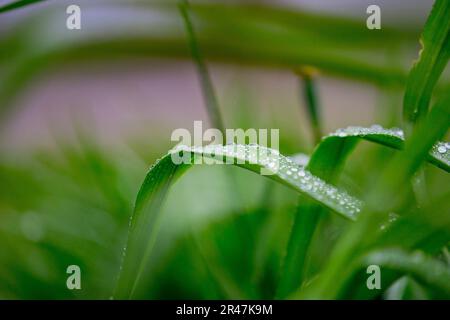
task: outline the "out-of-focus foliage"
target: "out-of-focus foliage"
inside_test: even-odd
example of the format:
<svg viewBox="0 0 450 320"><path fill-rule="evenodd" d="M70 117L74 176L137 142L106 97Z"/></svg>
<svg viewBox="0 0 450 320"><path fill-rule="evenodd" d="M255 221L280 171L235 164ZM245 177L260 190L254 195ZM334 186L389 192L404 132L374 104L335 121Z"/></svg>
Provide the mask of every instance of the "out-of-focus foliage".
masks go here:
<svg viewBox="0 0 450 320"><path fill-rule="evenodd" d="M232 166L195 166L188 175L169 188L176 168L164 160L151 169L138 193L147 166L163 152L164 143L155 142L149 148L135 143L108 151L91 137L80 133L76 145L56 140L57 150L11 154L0 153L0 298L110 298L118 282L119 297L129 297L131 287L135 298L394 298L450 298L450 217L448 175L450 146L444 142L437 144L446 134L450 121L450 95L445 95L446 81L437 82L449 57L449 6L447 0L437 0L422 34L424 50L418 63L407 77L411 62L405 57L394 65L388 57L394 52L401 57L404 51L416 47L419 31L385 27L379 32L371 32L359 21L258 4L191 3L188 14L192 21L189 45L176 3L143 1L90 1L83 5L84 15L99 5L118 10L125 7L134 12L114 29L112 21L96 21L89 30L75 35L55 26L65 25L60 13L63 6L52 1L19 1L13 5L0 8L1 17L49 3L0 35L0 112L5 122L7 111L14 110L16 98L41 74L67 64L98 61L118 61L131 57L187 59L193 52L197 65L204 65L204 59L287 69L296 72L310 66L327 75L366 82L383 90L402 91L406 84L404 114L408 120L422 119L415 128L407 127L406 141L399 130L386 131L377 127L343 129L319 141L305 168L338 194L344 190L365 202L363 210L355 222L330 213L330 208L348 217L351 213L339 203L330 202L328 193L319 194L289 181L271 181ZM306 82L313 129L320 133L320 107L312 82ZM82 269L82 290L66 290L66 267L75 264ZM381 290L367 290L367 264L378 264L383 268ZM307 150L306 144L293 134L282 137L281 149L295 152ZM251 103L233 117L252 128ZM132 240L125 256L125 269L119 270L127 237ZM376 142L360 148L356 142L360 138ZM432 97L439 98L427 115L428 105ZM209 107L210 119L217 118L217 110ZM211 95L213 87L203 86L205 96ZM129 231L129 219L133 212L136 216ZM139 270L127 268L128 263L139 266ZM208 76L206 68L200 68L204 78ZM149 19L155 12L161 19ZM233 186L226 180L233 174ZM156 197L147 197L152 191L156 191ZM203 54L196 56L193 46Z"/></svg>

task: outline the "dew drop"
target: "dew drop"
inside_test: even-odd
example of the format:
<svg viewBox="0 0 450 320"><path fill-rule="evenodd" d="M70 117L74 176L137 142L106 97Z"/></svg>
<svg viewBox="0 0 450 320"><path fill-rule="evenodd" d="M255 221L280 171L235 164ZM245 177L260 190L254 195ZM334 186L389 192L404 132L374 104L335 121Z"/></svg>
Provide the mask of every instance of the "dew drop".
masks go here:
<svg viewBox="0 0 450 320"><path fill-rule="evenodd" d="M439 146L437 150L438 150L439 153L443 154L447 152L447 150L445 146L444 145L440 145L442 146Z"/></svg>

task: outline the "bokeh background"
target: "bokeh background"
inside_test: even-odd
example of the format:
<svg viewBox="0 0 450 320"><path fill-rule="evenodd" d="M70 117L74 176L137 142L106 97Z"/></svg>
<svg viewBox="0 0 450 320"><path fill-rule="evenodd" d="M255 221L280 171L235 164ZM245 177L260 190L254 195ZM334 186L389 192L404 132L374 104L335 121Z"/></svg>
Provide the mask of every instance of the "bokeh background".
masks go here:
<svg viewBox="0 0 450 320"><path fill-rule="evenodd" d="M46 1L0 15L0 298L109 298L113 289L135 195L149 165L173 146L169 136L175 128L192 129L194 119L209 123L196 70L187 47L185 30L175 2L169 1ZM369 126L375 123L388 127L401 126L401 111L404 81L419 48L418 37L434 1L428 0L379 0L365 1L288 0L282 1L192 1L193 19L201 49L207 62L226 128L279 128L282 154L311 153L314 143L301 89L301 79L295 71L304 66L314 66L319 72L315 79L324 134L349 125ZM225 278L232 278L253 293L259 287L262 294L249 297L270 297L287 234L279 231L289 225L296 199L295 193L242 170L233 168L194 168L188 176L177 183L167 199L162 227L147 279L137 295L141 298L217 298L242 296L230 289L227 295L210 280L210 276L195 248L193 238L216 238L221 268L218 272ZM386 159L394 152L364 143L350 160L341 185L359 195L374 181L383 163L372 159ZM233 212L258 213L273 219L264 237L267 243L258 247L251 241L247 245L231 242L227 223ZM345 222L331 216L333 223L324 224L322 247L318 249L311 268L311 275L325 259L334 241L345 228ZM70 291L65 286L65 267L77 263L82 269L82 290ZM78 4L82 11L82 29L71 31L65 28L68 4ZM380 5L382 12L382 30L366 29L366 8L371 4ZM430 188L438 194L448 191L448 180L430 169ZM248 280L256 265L263 275L257 285ZM232 193L224 177L231 172L236 176L237 184ZM237 246L257 254L243 256L236 253ZM426 290L416 290L413 295L427 295Z"/></svg>

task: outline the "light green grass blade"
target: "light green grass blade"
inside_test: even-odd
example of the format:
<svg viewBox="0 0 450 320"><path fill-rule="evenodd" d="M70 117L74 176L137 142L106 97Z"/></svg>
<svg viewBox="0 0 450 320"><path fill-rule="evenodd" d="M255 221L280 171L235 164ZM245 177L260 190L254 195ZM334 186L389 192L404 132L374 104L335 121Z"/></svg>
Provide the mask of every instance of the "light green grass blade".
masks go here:
<svg viewBox="0 0 450 320"><path fill-rule="evenodd" d="M428 109L433 90L450 57L450 2L447 0L436 0L436 1L425 25L421 38L422 49L417 62L413 67L408 77L404 100L403 113L406 124L410 126L418 120L424 117Z"/></svg>
<svg viewBox="0 0 450 320"><path fill-rule="evenodd" d="M255 145L244 146L240 145L230 145L226 146L216 146L188 148L183 146L172 150L152 167L145 178L137 197L134 213L131 221L129 238L115 297L120 298L129 298L137 285L151 252L157 234L160 208L162 202L171 184L176 176L186 170L191 165L175 165L171 156L190 152L191 161L197 161L201 155L206 159L217 159L218 155L223 159L235 161L235 165L257 172L261 170L274 171L277 165L279 169L276 174L267 176L318 202L351 220L355 219L362 206L360 201L344 192L324 182L290 159L281 155L277 151ZM244 160L250 160L247 164ZM252 157L258 155L256 159Z"/></svg>
<svg viewBox="0 0 450 320"><path fill-rule="evenodd" d="M438 288L450 295L450 270L447 265L442 262L427 256L421 252L410 253L397 249L384 249L368 254L363 260L363 267L370 265L378 265L383 268L390 269L414 276L417 279L427 284Z"/></svg>
<svg viewBox="0 0 450 320"><path fill-rule="evenodd" d="M323 138L322 142L319 144L311 158L315 162L319 158L325 159L324 165L327 165L326 159L335 159L339 143L344 143L340 140L349 140L348 143L351 143L354 138L362 139L400 150L404 148L404 143L405 143L403 131L399 129L386 129L377 125L370 127L362 127L352 126L344 129L340 129L333 133ZM427 156L427 161L436 166L450 173L450 144L447 142L438 142L432 147Z"/></svg>
<svg viewBox="0 0 450 320"><path fill-rule="evenodd" d="M41 2L46 0L19 0L21 1L17 1L4 5L5 6L0 6L0 13L2 13L14 10L20 8L36 3Z"/></svg>

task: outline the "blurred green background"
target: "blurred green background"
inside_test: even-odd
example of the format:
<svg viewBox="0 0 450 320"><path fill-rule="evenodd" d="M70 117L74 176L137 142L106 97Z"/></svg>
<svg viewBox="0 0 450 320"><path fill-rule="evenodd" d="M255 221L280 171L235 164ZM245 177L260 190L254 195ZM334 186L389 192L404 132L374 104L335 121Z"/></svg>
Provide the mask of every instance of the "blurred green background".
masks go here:
<svg viewBox="0 0 450 320"><path fill-rule="evenodd" d="M192 129L194 119L209 123L196 72L187 45L185 31L175 2L167 1L76 1L82 11L82 30L66 30L66 7L75 1L44 1L0 15L0 299L58 299L73 298L106 299L111 296L117 276L135 196L149 166L174 145L169 136L175 128ZM401 107L406 77L419 48L418 37L434 1L191 1L193 19L200 47L208 63L226 128L280 128L280 151L284 154L311 153L315 144L304 102L298 70L306 65L318 69L316 81L323 134L351 125L369 126L375 123L388 127L401 127ZM232 167L197 166L174 186L164 206L163 222L145 279L136 294L138 298L272 298L298 199L293 191L244 170ZM360 197L374 181L394 151L376 145L363 143L351 156L338 185ZM327 214L315 235L308 271L310 280L322 268L336 240L348 227L349 221ZM385 298L427 298L444 297L411 278L401 278L402 290L382 291ZM448 199L448 175L427 166L427 188L434 197ZM379 4L382 9L382 30L368 30L365 23L368 4ZM66 267L75 264L82 269L82 289L70 291L66 286ZM438 94L448 89L448 71L438 85ZM250 234L236 228L236 221L250 224ZM235 184L231 189L226 175L235 176ZM449 214L448 201L440 209ZM345 297L358 298L357 291ZM200 250L197 243L208 244Z"/></svg>

